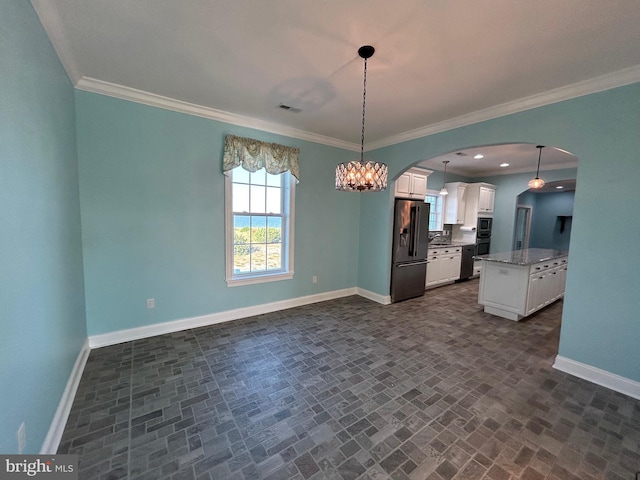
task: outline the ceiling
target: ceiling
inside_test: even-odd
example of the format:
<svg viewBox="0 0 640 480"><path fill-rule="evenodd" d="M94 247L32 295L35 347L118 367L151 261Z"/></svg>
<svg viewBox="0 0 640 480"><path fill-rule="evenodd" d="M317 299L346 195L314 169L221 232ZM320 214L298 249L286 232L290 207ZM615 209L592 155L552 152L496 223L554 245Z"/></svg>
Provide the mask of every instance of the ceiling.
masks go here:
<svg viewBox="0 0 640 480"><path fill-rule="evenodd" d="M640 81L640 11L637 0L537 0L533 2L502 0L405 0L396 3L385 0L180 0L31 0L75 87L163 106L296 137L358 150L361 132L363 61L357 54L357 48L368 43L376 48L376 54L368 61L365 148L370 149L607 88ZM287 111L278 107L282 104L294 107Z"/></svg>
<svg viewBox="0 0 640 480"><path fill-rule="evenodd" d="M569 152L550 146L545 146L540 154L538 147L532 144L517 143L513 144L489 145L459 150L421 162L416 166L439 171L444 171L444 161L449 161L446 171L469 177L478 177L494 175L505 175L536 171L539 153L540 157L540 171L568 168L574 168L578 166L578 158ZM473 158L480 155L484 156L481 158Z"/></svg>

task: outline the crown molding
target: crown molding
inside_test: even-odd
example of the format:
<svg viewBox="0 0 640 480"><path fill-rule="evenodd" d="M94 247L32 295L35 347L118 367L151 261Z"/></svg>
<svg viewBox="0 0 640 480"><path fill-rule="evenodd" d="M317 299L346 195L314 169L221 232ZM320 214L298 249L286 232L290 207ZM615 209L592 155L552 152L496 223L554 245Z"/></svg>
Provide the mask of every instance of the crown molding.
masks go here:
<svg viewBox="0 0 640 480"><path fill-rule="evenodd" d="M608 74L481 110L368 143L364 146L367 152L434 134L520 112L574 98L634 83L640 82L640 65ZM361 145L289 127L279 124L186 102L144 91L88 77L82 76L75 84L77 89L109 96L182 113L198 116L240 126L259 130L352 151L359 151ZM71 78L70 68L63 62ZM37 2L41 0L31 0Z"/></svg>
<svg viewBox="0 0 640 480"><path fill-rule="evenodd" d="M368 143L365 150L370 151L434 134L512 114L582 96L634 83L640 82L640 64L628 68L531 96L498 105L399 134Z"/></svg>
<svg viewBox="0 0 640 480"><path fill-rule="evenodd" d="M54 2L48 2L44 0L31 0L31 3L39 19L47 34L56 53L72 84L75 85L81 77L77 66L66 38L58 12L54 5Z"/></svg>
<svg viewBox="0 0 640 480"><path fill-rule="evenodd" d="M113 97L164 109L197 116L240 126L322 144L348 150L359 151L360 146L353 143L289 127L279 124L195 104L116 84L88 77L82 76L75 85L77 89Z"/></svg>

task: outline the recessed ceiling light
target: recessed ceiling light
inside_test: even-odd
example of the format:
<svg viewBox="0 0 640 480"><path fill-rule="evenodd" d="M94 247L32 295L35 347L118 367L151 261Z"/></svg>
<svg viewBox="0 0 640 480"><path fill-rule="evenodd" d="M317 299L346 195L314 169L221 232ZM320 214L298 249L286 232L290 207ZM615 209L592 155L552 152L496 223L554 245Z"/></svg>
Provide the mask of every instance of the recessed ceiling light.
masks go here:
<svg viewBox="0 0 640 480"><path fill-rule="evenodd" d="M554 188L559 189L563 189L563 186L557 186Z"/></svg>
<svg viewBox="0 0 640 480"><path fill-rule="evenodd" d="M477 154L472 158L476 159L480 159L484 158L484 155L480 154Z"/></svg>
<svg viewBox="0 0 640 480"><path fill-rule="evenodd" d="M505 168L503 167L507 167L511 164L507 163L503 163L498 166Z"/></svg>

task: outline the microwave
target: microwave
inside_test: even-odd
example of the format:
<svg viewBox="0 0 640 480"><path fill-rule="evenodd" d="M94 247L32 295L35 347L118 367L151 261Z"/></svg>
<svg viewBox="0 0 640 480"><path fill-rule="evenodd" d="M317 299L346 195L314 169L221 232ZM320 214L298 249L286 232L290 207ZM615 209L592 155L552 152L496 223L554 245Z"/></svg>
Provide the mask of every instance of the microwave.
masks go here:
<svg viewBox="0 0 640 480"><path fill-rule="evenodd" d="M488 217L479 217L477 224L477 237L482 238L487 238L491 236L492 222L492 218Z"/></svg>

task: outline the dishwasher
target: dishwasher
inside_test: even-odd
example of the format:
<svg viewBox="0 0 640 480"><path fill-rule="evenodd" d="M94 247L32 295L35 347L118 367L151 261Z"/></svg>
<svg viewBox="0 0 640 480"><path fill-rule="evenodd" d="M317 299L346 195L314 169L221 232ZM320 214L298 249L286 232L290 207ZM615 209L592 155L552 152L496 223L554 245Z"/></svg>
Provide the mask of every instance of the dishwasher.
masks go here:
<svg viewBox="0 0 640 480"><path fill-rule="evenodd" d="M464 281L469 279L473 275L474 265L474 261L473 257L475 253L475 245L466 245L462 247L461 267L460 272L460 279L457 281Z"/></svg>

